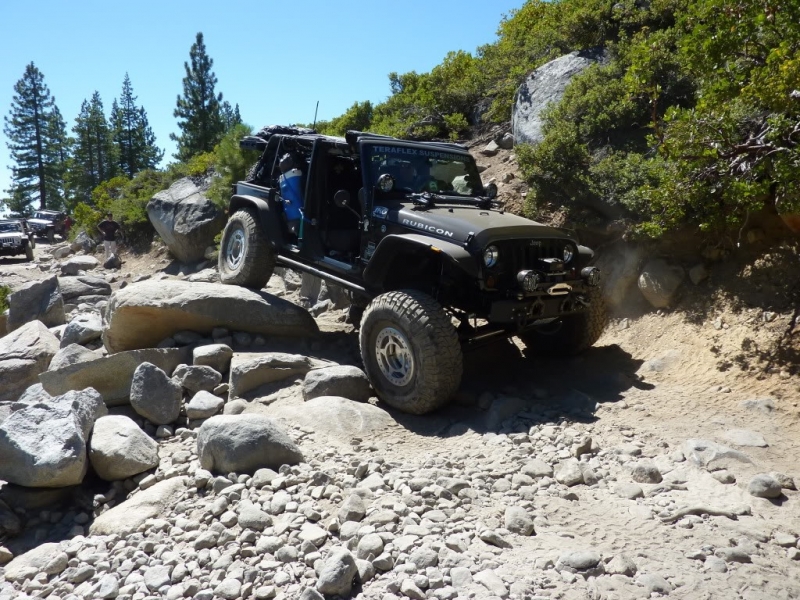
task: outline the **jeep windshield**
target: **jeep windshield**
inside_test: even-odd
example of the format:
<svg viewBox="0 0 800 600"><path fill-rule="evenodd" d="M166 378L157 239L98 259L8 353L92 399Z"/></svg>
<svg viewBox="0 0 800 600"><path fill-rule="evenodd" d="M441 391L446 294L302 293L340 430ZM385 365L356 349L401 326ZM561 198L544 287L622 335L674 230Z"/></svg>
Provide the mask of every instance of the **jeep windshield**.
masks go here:
<svg viewBox="0 0 800 600"><path fill-rule="evenodd" d="M372 186L377 189L378 179L385 174L391 175L394 180L394 189L387 194L417 194L426 192L446 197L450 200L457 202L472 199L477 202L485 193L475 161L471 155L449 150L408 145L376 144L365 145L365 150L369 172L368 177Z"/></svg>
<svg viewBox="0 0 800 600"><path fill-rule="evenodd" d="M52 214L53 213L36 212L34 216L35 219L50 221L54 220L56 215Z"/></svg>
<svg viewBox="0 0 800 600"><path fill-rule="evenodd" d="M0 223L0 233L17 232L23 231L20 224L16 223Z"/></svg>

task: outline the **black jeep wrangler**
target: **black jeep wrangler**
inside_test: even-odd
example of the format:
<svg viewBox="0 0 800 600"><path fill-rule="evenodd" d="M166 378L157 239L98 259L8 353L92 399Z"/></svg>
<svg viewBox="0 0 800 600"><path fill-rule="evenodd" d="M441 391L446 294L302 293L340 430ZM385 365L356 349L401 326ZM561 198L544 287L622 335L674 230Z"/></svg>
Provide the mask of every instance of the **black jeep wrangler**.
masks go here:
<svg viewBox="0 0 800 600"><path fill-rule="evenodd" d="M34 216L28 219L28 224L36 236L47 238L50 243L54 243L56 234L60 235L62 239L66 239L66 214L60 211L46 210L40 210L35 212Z"/></svg>
<svg viewBox="0 0 800 600"><path fill-rule="evenodd" d="M0 220L0 256L11 256L24 255L29 262L35 257L33 251L34 245L32 237L28 235L22 222L18 220Z"/></svg>
<svg viewBox="0 0 800 600"><path fill-rule="evenodd" d="M310 130L272 126L242 140L241 147L259 150L262 155L245 180L236 184L229 206L230 217L222 237L218 264L222 282L261 289L277 264L313 275L349 290L355 306L365 308L360 323L360 349L366 373L381 400L406 412L423 414L445 404L459 386L462 374L462 346L497 337L518 336L531 352L550 355L576 353L594 344L608 322L600 291L598 268L589 265L593 255L570 231L547 226L504 212L495 199L497 187L483 185L474 159L462 145L436 142L414 142L351 130L344 138L324 136Z"/></svg>

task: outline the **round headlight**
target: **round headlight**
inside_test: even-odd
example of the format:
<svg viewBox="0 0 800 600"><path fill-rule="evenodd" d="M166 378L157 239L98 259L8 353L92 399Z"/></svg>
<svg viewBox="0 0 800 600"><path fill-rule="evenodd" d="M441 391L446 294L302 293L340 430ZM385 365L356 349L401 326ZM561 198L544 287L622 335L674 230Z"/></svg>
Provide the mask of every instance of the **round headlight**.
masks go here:
<svg viewBox="0 0 800 600"><path fill-rule="evenodd" d="M483 253L483 260L486 267L490 268L496 265L499 257L499 252L496 246L488 246Z"/></svg>
<svg viewBox="0 0 800 600"><path fill-rule="evenodd" d="M575 254L575 250L573 246L568 243L564 248L563 253L563 257L564 263L569 263L573 258Z"/></svg>

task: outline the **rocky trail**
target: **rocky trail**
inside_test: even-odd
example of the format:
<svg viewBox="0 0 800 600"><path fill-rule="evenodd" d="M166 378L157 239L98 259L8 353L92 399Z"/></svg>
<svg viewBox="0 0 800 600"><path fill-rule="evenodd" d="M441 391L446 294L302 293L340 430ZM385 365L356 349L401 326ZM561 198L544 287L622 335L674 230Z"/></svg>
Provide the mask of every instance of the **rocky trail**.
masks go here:
<svg viewBox="0 0 800 600"><path fill-rule="evenodd" d="M263 294L224 296L235 288L217 285L213 263L186 266L171 261L163 245L144 255L124 255L122 269L102 269L89 248L40 245L36 264L0 259L0 280L24 295L10 315L25 323L0 339L0 480L0 505L0 598L248 599L407 598L625 599L630 598L771 599L800 598L800 495L795 484L800 446L800 384L795 363L775 359L775 342L797 328L795 309L786 303L737 305L708 286L688 283L677 309L653 310L640 302L617 307L614 320L595 347L571 360L532 356L520 343L505 341L466 350L462 386L449 407L423 417L398 413L377 402L361 369L357 339L338 295L325 287L308 312L300 307L300 277L289 271L274 275ZM501 181L513 158L501 148L487 164ZM768 286L775 272L749 274L749 286ZM715 285L732 280L721 263L710 268Z"/></svg>

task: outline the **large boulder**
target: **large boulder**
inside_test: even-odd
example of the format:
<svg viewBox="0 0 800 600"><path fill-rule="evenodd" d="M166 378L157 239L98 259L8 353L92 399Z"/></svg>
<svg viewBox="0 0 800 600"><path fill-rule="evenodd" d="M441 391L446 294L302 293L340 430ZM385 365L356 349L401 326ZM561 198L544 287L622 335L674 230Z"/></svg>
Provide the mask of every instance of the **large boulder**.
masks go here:
<svg viewBox="0 0 800 600"><path fill-rule="evenodd" d="M185 178L174 182L169 189L157 193L148 203L146 208L148 217L159 235L169 248L172 254L181 262L188 263L203 259L205 249L213 243L214 238L225 226L225 216L217 207L191 179Z"/></svg>
<svg viewBox="0 0 800 600"><path fill-rule="evenodd" d="M685 276L683 268L676 265L671 265L662 259L649 260L644 267L638 279L638 285L642 294L654 308L668 308L674 301L678 290Z"/></svg>
<svg viewBox="0 0 800 600"><path fill-rule="evenodd" d="M357 367L348 365L338 365L309 371L306 375L303 384L303 396L307 400L322 396L335 396L347 398L356 401L366 402L372 396L372 390L368 379L364 372Z"/></svg>
<svg viewBox="0 0 800 600"><path fill-rule="evenodd" d="M85 347L76 343L64 345L62 340L61 348L51 360L48 370L56 370L67 366L84 362L88 362L99 358L99 355Z"/></svg>
<svg viewBox="0 0 800 600"><path fill-rule="evenodd" d="M33 281L24 284L15 290L8 298L9 312L7 324L8 331L12 331L31 321L39 320L49 328L66 323L63 298L55 275L43 280Z"/></svg>
<svg viewBox="0 0 800 600"><path fill-rule="evenodd" d="M162 370L150 363L145 362L137 367L133 375L130 390L130 401L132 406L137 413L157 425L164 425L174 422L179 416L182 400L182 388L179 382L172 379Z"/></svg>
<svg viewBox="0 0 800 600"><path fill-rule="evenodd" d="M38 546L19 556L14 559L4 567L5 577L8 581L24 581L40 574L55 575L60 573L66 568L69 557L64 551L59 543L49 542Z"/></svg>
<svg viewBox="0 0 800 600"><path fill-rule="evenodd" d="M62 275L68 275L73 276L78 275L80 271L87 271L95 269L99 266L99 262L95 257L87 255L83 255L73 257L61 264L61 271Z"/></svg>
<svg viewBox="0 0 800 600"><path fill-rule="evenodd" d="M317 324L308 312L294 304L266 293L236 286L207 283L192 283L175 280L153 281L148 280L128 286L112 295L105 314L108 325L103 335L103 342L110 353L139 348L153 347L172 334L185 330L208 334L217 327L271 336L307 337L318 334Z"/></svg>
<svg viewBox="0 0 800 600"><path fill-rule="evenodd" d="M72 303L80 302L80 296L98 295L109 296L111 293L111 285L104 279L92 276L78 276L74 277L62 277L58 280L62 295L65 301Z"/></svg>
<svg viewBox="0 0 800 600"><path fill-rule="evenodd" d="M98 244L84 231L80 231L71 244L70 243L70 248L75 252L82 250L89 253L93 252Z"/></svg>
<svg viewBox="0 0 800 600"><path fill-rule="evenodd" d="M62 394L69 390L93 387L100 393L108 406L117 406L129 403L133 373L139 365L145 362L151 363L170 375L179 364L188 362L191 357L191 351L186 347L181 348L158 349L152 348L122 352L60 367L41 374L39 378L45 390L54 395Z"/></svg>
<svg viewBox="0 0 800 600"><path fill-rule="evenodd" d="M284 464L295 465L303 460L302 453L284 430L274 421L262 415L248 414L244 415L220 415L212 417L203 423L198 432L197 445L199 461L203 468L216 473L252 473L261 468L271 468L277 470Z"/></svg>
<svg viewBox="0 0 800 600"><path fill-rule="evenodd" d="M263 385L290 378L304 375L313 369L332 366L332 363L305 356L283 353L274 352L255 355L243 355L232 360L230 369L229 388L229 398L232 399L243 395Z"/></svg>
<svg viewBox="0 0 800 600"><path fill-rule="evenodd" d="M103 326L101 318L99 314L94 312L80 313L72 319L67 325L63 332L60 345L64 348L72 344L83 344L100 338L103 330Z"/></svg>
<svg viewBox="0 0 800 600"><path fill-rule="evenodd" d="M89 457L91 464L98 476L107 481L123 480L155 467L159 464L158 444L140 429L132 419L121 415L110 415L99 418L95 423L89 447Z"/></svg>
<svg viewBox="0 0 800 600"><path fill-rule="evenodd" d="M227 344L209 344L194 348L193 353L193 364L209 366L221 374L227 372L233 355L233 351Z"/></svg>
<svg viewBox="0 0 800 600"><path fill-rule="evenodd" d="M13 401L17 399L20 393L32 384L37 383L39 374L46 371L51 360L59 348L59 341L41 321L34 321L24 325L18 329L0 339L0 388L0 401Z"/></svg>
<svg viewBox="0 0 800 600"><path fill-rule="evenodd" d="M515 143L539 144L544 138L543 131L543 111L551 104L557 104L561 100L568 85L574 77L590 66L605 59L602 50L593 49L573 52L546 63L529 74L516 92L512 114L512 126Z"/></svg>
<svg viewBox="0 0 800 600"><path fill-rule="evenodd" d="M327 443L349 446L354 437L366 437L378 435L396 426L396 421L384 408L364 402L359 402L339 397L322 396L300 404L273 405L266 407L259 403L252 403L245 413L260 411L266 411L268 415L283 419L296 425L313 429L316 435L325 438Z"/></svg>
<svg viewBox="0 0 800 600"><path fill-rule="evenodd" d="M89 530L90 535L117 535L125 537L134 532L149 519L161 517L178 502L185 492L187 485L189 481L187 477L173 477L159 482L100 515L92 523Z"/></svg>
<svg viewBox="0 0 800 600"><path fill-rule="evenodd" d="M7 482L29 487L62 487L80 484L87 470L87 440L96 419L107 414L107 409L99 393L91 389L71 392L44 402L39 401L15 410L0 426L0 477Z"/></svg>

